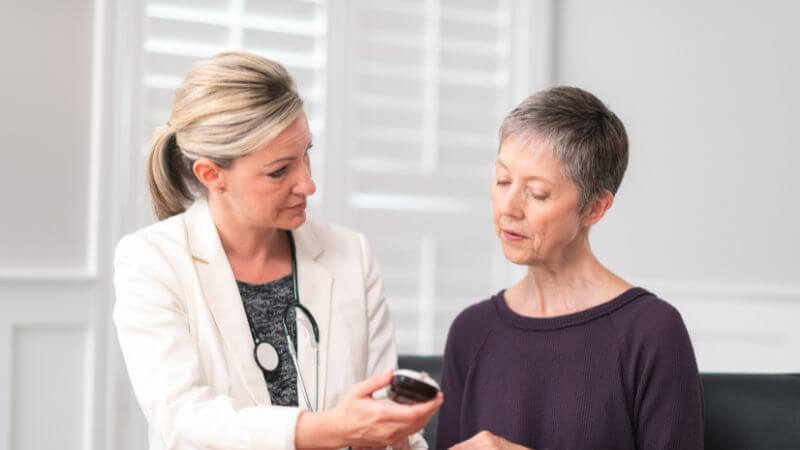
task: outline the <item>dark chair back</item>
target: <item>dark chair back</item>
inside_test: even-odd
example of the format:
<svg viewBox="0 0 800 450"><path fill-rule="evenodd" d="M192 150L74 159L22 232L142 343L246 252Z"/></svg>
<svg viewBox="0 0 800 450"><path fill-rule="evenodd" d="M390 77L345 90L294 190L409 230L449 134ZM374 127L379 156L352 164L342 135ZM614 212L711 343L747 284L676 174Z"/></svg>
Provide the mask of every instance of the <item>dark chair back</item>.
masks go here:
<svg viewBox="0 0 800 450"><path fill-rule="evenodd" d="M701 373L705 407L705 436L706 450L793 450L800 449L800 375L752 374L721 374Z"/></svg>
<svg viewBox="0 0 800 450"><path fill-rule="evenodd" d="M442 356L437 356L400 355L398 368L411 369L426 372L440 383L441 382ZM423 432L423 435L431 450L435 450L436 446L436 435L438 423L438 411L428 423Z"/></svg>
<svg viewBox="0 0 800 450"><path fill-rule="evenodd" d="M701 377L704 395L705 419L705 450L800 450L800 375L754 374L730 374L702 373ZM399 357L399 367L423 371L441 381L441 356L412 356L404 355ZM438 413L424 430L424 436L431 449L435 450L436 429L438 421Z"/></svg>

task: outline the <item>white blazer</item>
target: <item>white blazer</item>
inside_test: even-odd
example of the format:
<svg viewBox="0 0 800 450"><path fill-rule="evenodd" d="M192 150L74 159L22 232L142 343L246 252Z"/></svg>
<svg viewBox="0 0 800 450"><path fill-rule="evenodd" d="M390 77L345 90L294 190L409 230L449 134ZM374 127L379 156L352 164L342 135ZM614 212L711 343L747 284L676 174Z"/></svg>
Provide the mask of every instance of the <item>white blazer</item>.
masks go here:
<svg viewBox="0 0 800 450"><path fill-rule="evenodd" d="M150 449L294 449L295 427L300 407L271 406L266 381L253 356L254 343L235 279L205 200L200 199L184 212L124 237L117 246L114 263L116 299L113 317L134 392L148 421ZM335 407L351 386L369 376L397 365L393 330L378 267L362 234L310 219L293 233L296 243L300 302L310 310L319 324L319 409ZM313 400L313 364L308 340L298 337L301 372ZM414 448L428 448L423 439L417 434L410 440Z"/></svg>

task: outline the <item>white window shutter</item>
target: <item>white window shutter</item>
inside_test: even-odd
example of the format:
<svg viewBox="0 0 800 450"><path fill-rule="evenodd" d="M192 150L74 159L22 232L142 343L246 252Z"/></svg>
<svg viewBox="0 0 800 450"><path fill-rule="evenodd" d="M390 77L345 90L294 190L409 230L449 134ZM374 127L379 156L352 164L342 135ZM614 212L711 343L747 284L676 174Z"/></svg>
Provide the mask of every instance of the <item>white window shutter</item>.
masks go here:
<svg viewBox="0 0 800 450"><path fill-rule="evenodd" d="M343 47L345 61L344 129L342 144L332 151L344 162L337 177L339 206L337 220L366 233L381 265L401 353L441 353L452 318L465 307L490 295L504 280L506 263L501 256L491 221L490 186L497 146L497 127L512 105L512 41L516 1L489 2L474 0L351 0L343 19L347 34Z"/></svg>

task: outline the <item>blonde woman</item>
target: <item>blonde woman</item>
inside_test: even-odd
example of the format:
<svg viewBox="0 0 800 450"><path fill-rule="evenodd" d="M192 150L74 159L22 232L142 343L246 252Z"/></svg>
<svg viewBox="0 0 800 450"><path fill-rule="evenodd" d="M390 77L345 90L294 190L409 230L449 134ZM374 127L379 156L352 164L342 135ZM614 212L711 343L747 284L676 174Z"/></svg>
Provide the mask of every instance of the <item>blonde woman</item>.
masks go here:
<svg viewBox="0 0 800 450"><path fill-rule="evenodd" d="M148 422L150 449L254 449L400 446L427 447L417 433L442 403L442 397L412 407L373 399L372 394L389 383L397 354L379 271L363 235L306 217L306 200L317 189L311 177L308 152L313 144L303 106L290 76L280 64L253 55L227 52L194 66L178 89L169 121L156 132L148 162L148 183L158 222L123 238L116 249L114 282L116 293L114 320L133 388Z"/></svg>

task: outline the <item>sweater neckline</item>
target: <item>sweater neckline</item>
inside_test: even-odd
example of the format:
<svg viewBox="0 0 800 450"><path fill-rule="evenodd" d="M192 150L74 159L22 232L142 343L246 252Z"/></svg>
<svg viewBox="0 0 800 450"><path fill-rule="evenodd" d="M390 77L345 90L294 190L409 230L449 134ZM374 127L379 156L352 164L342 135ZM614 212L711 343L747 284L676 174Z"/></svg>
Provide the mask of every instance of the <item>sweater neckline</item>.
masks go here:
<svg viewBox="0 0 800 450"><path fill-rule="evenodd" d="M640 287L632 287L610 300L587 309L573 313L558 316L541 318L523 316L513 311L508 305L505 295L506 289L502 290L496 294L492 301L499 316L506 323L514 327L530 330L551 330L569 327L585 323L610 313L620 308L638 298L647 295L652 295L650 292Z"/></svg>
<svg viewBox="0 0 800 450"><path fill-rule="evenodd" d="M260 283L252 283L236 279L237 285L241 288L253 289L260 288L270 287L280 285L286 283L287 281L291 281L292 275L291 273L284 276L273 280Z"/></svg>

